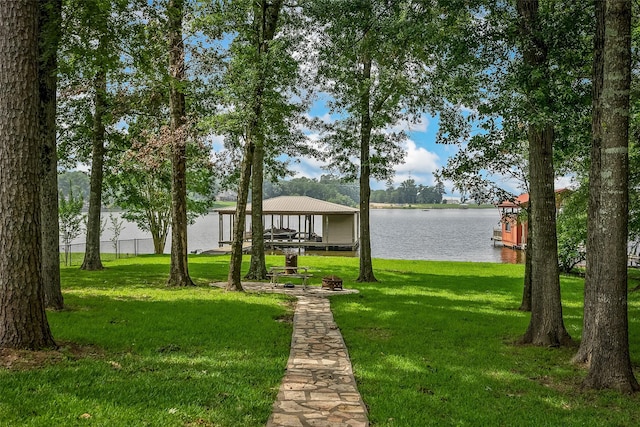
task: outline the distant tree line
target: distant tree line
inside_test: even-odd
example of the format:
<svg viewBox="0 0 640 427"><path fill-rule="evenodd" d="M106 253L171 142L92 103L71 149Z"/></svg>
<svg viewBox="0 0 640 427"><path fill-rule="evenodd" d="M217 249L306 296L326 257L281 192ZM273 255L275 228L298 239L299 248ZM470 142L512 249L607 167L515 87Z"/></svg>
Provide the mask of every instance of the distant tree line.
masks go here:
<svg viewBox="0 0 640 427"><path fill-rule="evenodd" d="M332 175L322 175L319 179L307 178L305 177L288 180L283 180L275 183L269 182L264 182L263 197L266 199L281 196L307 196L326 201L343 205L355 207L359 204L359 188L357 184Z"/></svg>
<svg viewBox="0 0 640 427"><path fill-rule="evenodd" d="M443 203L443 195L445 192L444 186L441 182L433 186L416 185L415 180L409 179L404 181L397 187L390 186L383 190L374 190L371 194L371 202L376 203L421 204L439 204Z"/></svg>

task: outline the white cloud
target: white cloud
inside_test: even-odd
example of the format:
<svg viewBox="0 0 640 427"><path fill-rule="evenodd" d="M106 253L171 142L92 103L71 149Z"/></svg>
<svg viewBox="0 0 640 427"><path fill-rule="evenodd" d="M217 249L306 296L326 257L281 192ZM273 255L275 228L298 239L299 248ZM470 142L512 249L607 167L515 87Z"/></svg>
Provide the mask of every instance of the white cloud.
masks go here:
<svg viewBox="0 0 640 427"><path fill-rule="evenodd" d="M438 155L425 149L424 147L418 147L414 141L409 138L404 145L406 152L405 164L397 165L395 169L398 174L404 173L419 174L432 174L440 165L440 159Z"/></svg>
<svg viewBox="0 0 640 427"><path fill-rule="evenodd" d="M294 178L299 178L303 177L315 179L319 178L322 175L327 173L327 171L323 169L324 163L319 161L315 159L303 158L299 158L297 163L292 162L289 167L294 173Z"/></svg>
<svg viewBox="0 0 640 427"><path fill-rule="evenodd" d="M554 182L554 186L556 190L568 188L576 188L576 184L575 177L576 176L570 175L567 176L557 177Z"/></svg>

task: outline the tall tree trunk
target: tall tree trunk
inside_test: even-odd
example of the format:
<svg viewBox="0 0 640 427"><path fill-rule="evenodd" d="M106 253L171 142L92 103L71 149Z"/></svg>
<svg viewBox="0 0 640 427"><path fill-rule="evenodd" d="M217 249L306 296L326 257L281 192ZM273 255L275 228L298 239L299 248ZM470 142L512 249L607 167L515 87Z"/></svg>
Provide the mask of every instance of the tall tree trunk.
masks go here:
<svg viewBox="0 0 640 427"><path fill-rule="evenodd" d="M38 42L38 2L33 0L0 1L0 91L0 213L0 235L2 239L0 250L0 348L33 349L56 347L46 318L42 277L42 260L40 204L41 169L40 154L42 150L39 131Z"/></svg>
<svg viewBox="0 0 640 427"><path fill-rule="evenodd" d="M595 307L597 297L595 284L603 280L602 273L597 261L599 256L597 249L600 241L607 239L602 230L598 225L601 220L599 216L600 206L600 178L601 162L600 155L602 135L602 106L601 101L603 78L604 27L605 1L595 1L595 18L594 55L592 73L592 135L589 180L589 200L586 251L586 266L584 292L583 327L580 346L572 361L581 364L590 365L594 335Z"/></svg>
<svg viewBox="0 0 640 427"><path fill-rule="evenodd" d="M371 251L370 226L370 177L371 173L370 158L370 145L372 124L370 113L370 102L369 81L371 77L371 70L372 62L370 58L365 58L362 63L363 67L363 91L361 95L360 115L361 119L360 126L360 179L359 183L360 187L360 264L358 282L377 282L373 270Z"/></svg>
<svg viewBox="0 0 640 427"><path fill-rule="evenodd" d="M60 256L59 233L57 155L56 143L57 71L57 53L61 32L61 16L62 0L47 0L40 2L39 25L39 82L40 104L40 127L42 146L42 165L43 169L41 197L42 251L42 265L45 306L51 309L60 310L65 306L61 290L60 275Z"/></svg>
<svg viewBox="0 0 640 427"><path fill-rule="evenodd" d="M593 225L608 237L597 242L589 250L595 252L593 262L587 269L594 269L592 286L596 299L591 314L593 318L590 368L584 383L586 387L598 389L609 388L625 392L635 392L640 388L633 374L630 360L628 336L627 291L628 193L628 154L629 100L631 73L631 0L607 0L605 4L603 66L603 74L601 100L602 104L600 167L600 203L592 208L598 208Z"/></svg>
<svg viewBox="0 0 640 427"><path fill-rule="evenodd" d="M554 129L550 126L541 131L530 125L529 132L530 200L532 200L530 222L531 226L530 235L534 238L528 244L528 248L531 252L531 321L521 342L545 346L557 346L571 344L571 339L563 324L557 251L555 192L554 187L553 152Z"/></svg>
<svg viewBox="0 0 640 427"><path fill-rule="evenodd" d="M525 270L524 279L523 294L521 304L518 310L527 312L531 312L531 301L532 279L531 269L532 263L531 236L532 238L531 227L531 222L529 222L528 229L527 246L525 252ZM530 214L528 217L530 218Z"/></svg>
<svg viewBox="0 0 640 427"><path fill-rule="evenodd" d="M254 151L254 147L252 135L248 135L246 140L241 168L240 180L236 206L236 214L233 223L233 238L231 246L231 251L228 278L228 283L226 289L230 291L244 291L241 282L241 273L243 249L244 233L246 222L246 211L250 182Z"/></svg>
<svg viewBox="0 0 640 427"><path fill-rule="evenodd" d="M252 113L247 128L247 135L241 172L236 212L234 223L234 235L228 279L227 290L243 290L240 280L242 257L242 243L244 239L244 231L246 223L246 208L250 182L253 182L252 201L252 247L251 268L245 277L256 279L266 279L266 268L264 256L264 243L262 223L262 188L264 161L264 137L262 127L263 95L266 84L264 61L269 49L269 44L274 38L278 23L278 18L284 0L276 0L271 3L263 0L254 4L254 22L256 46L256 66L258 70L254 90L254 98L252 102Z"/></svg>
<svg viewBox="0 0 640 427"><path fill-rule="evenodd" d="M253 157L252 176L252 214L252 222L251 226L252 230L251 238L252 242L250 268L245 278L253 280L262 280L267 278L267 273L265 257L264 242L263 209L263 200L264 152L264 144L262 138L256 134L256 143Z"/></svg>
<svg viewBox="0 0 640 427"><path fill-rule="evenodd" d="M553 346L567 345L572 341L563 324L558 265L553 157L554 127L550 124L532 123L528 129L530 178L530 219L532 242L527 246L531 253L531 319L527 330L522 338L522 342L536 345ZM524 66L530 70L530 78L527 84L527 95L531 98L532 94L544 93L545 86L548 82L547 47L543 38L538 12L538 0L517 0L517 8L521 23ZM548 99L540 102L553 102Z"/></svg>
<svg viewBox="0 0 640 427"><path fill-rule="evenodd" d="M187 239L187 208L186 185L186 135L184 130L186 111L184 90L182 86L185 80L185 53L182 32L182 24L184 12L184 0L170 0L167 7L169 31L169 70L171 79L170 92L170 107L172 138L172 222L171 261L169 278L167 282L167 286L195 286L189 275L188 268Z"/></svg>
<svg viewBox="0 0 640 427"><path fill-rule="evenodd" d="M90 182L90 193L86 232L86 243L84 259L81 266L81 270L103 270L100 255L101 213L103 174L105 145L105 133L104 116L107 110L106 94L107 90L107 78L105 69L100 69L94 79L94 88L95 92L92 143L92 156Z"/></svg>

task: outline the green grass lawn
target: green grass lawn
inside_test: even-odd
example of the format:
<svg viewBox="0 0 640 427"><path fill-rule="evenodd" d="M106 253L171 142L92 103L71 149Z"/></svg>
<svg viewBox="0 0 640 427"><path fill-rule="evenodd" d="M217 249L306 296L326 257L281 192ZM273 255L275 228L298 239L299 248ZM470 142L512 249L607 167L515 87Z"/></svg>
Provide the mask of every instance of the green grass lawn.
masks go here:
<svg viewBox="0 0 640 427"><path fill-rule="evenodd" d="M190 289L168 289L163 285L168 275L169 258L165 256L146 256L104 263L107 269L97 272L83 272L76 267L62 269L63 290L67 309L61 312L49 312L48 316L55 338L63 347L55 361L36 369L0 369L0 426L253 426L264 425L269 415L287 362L292 328L286 320L291 316L290 299L279 295L240 295L211 288L206 284L225 276L228 260L211 257L193 257L190 264L193 278L201 286Z"/></svg>
<svg viewBox="0 0 640 427"><path fill-rule="evenodd" d="M8 369L0 367L0 426L261 426L266 422L289 356L291 307L287 297L269 294L236 294L210 288L207 283L226 278L229 257L190 256L190 272L200 286L190 289L168 289L163 286L168 274L169 256L144 256L105 262L104 272L81 272L77 266L62 270L66 311L48 313L51 326L62 350L31 363L27 354ZM490 426L640 426L640 397L579 389L585 370L568 363L575 349L552 349L513 345L527 327L529 315L515 310L520 302L523 266L473 263L373 260L379 284L356 284L358 258L301 257L297 262L313 269L312 284L318 285L323 275L336 274L344 278L346 287L360 288L361 294L332 296L332 309L350 352L358 384L374 426L436 426L445 425ZM567 277L562 279L565 322L572 337L580 339L583 279ZM640 362L640 292L630 293L630 338L634 367ZM282 265L283 256L268 256L268 265Z"/></svg>
<svg viewBox="0 0 640 427"><path fill-rule="evenodd" d="M380 284L345 284L360 288L361 294L332 298L332 309L348 346L360 390L369 409L372 424L378 426L423 426L456 425L479 426L640 426L640 396L622 396L616 393L581 390L580 384L587 371L568 363L576 349L554 349L514 345L527 326L530 314L516 311L521 299L523 266L476 263L397 261L376 260L374 265ZM582 279L563 276L562 284L565 324L574 339L579 339L582 325ZM640 362L640 293L630 293L630 339L634 367ZM332 270L346 278L353 279L355 261L335 259Z"/></svg>

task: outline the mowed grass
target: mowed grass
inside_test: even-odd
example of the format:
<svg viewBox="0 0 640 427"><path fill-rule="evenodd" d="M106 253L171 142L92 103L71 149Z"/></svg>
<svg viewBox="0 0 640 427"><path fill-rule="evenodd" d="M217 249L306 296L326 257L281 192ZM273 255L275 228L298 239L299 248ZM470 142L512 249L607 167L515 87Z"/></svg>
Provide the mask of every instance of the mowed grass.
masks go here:
<svg viewBox="0 0 640 427"><path fill-rule="evenodd" d="M361 294L332 297L332 310L348 347L360 391L369 409L372 425L379 426L633 426L640 425L640 397L621 395L615 392L582 390L580 384L587 371L569 363L576 348L541 348L514 344L527 328L530 314L517 311L521 299L523 266L473 263L373 260L379 284L355 283L357 260L337 259L331 260L331 271L346 279L345 286L360 288ZM579 339L582 327L583 279L571 277L561 277L565 324L574 339ZM634 291L630 296L630 338L633 365L637 367L640 361L640 295Z"/></svg>
<svg viewBox="0 0 640 427"><path fill-rule="evenodd" d="M49 312L48 317L55 338L62 348L56 360L35 368L0 369L0 426L263 426L269 416L287 362L292 329L290 323L284 322L292 313L289 298L279 295L228 293L208 286L209 281L222 279L226 275L228 260L211 257L193 257L190 264L192 276L200 286L188 289L169 289L164 286L170 262L168 256L150 256L107 262L105 271L83 272L76 267L62 269L63 290L67 309L61 312Z"/></svg>
<svg viewBox="0 0 640 427"><path fill-rule="evenodd" d="M102 272L81 272L77 267L62 269L67 311L48 314L54 335L63 346L61 356L41 367L0 369L0 425L55 426L263 426L269 416L288 358L291 327L285 320L291 317L290 299L280 295L227 293L207 286L210 281L225 280L229 257L190 256L190 272L199 286L192 289L167 289L164 285L168 272L169 256L146 256L109 262ZM615 392L582 390L579 386L587 371L569 363L575 349L539 348L514 344L527 327L530 314L517 311L522 291L523 266L475 263L373 260L378 284L355 283L359 259L331 257L300 257L297 264L311 267L314 277L310 283L318 286L323 275L335 274L343 278L345 286L359 288L361 294L331 296L332 310L349 349L358 384L374 426L640 426L640 397L621 395ZM579 340L582 323L582 278L562 277L562 291L566 326L573 337ZM630 293L630 340L634 367L640 363L640 292ZM268 265L283 265L282 255L266 257Z"/></svg>

